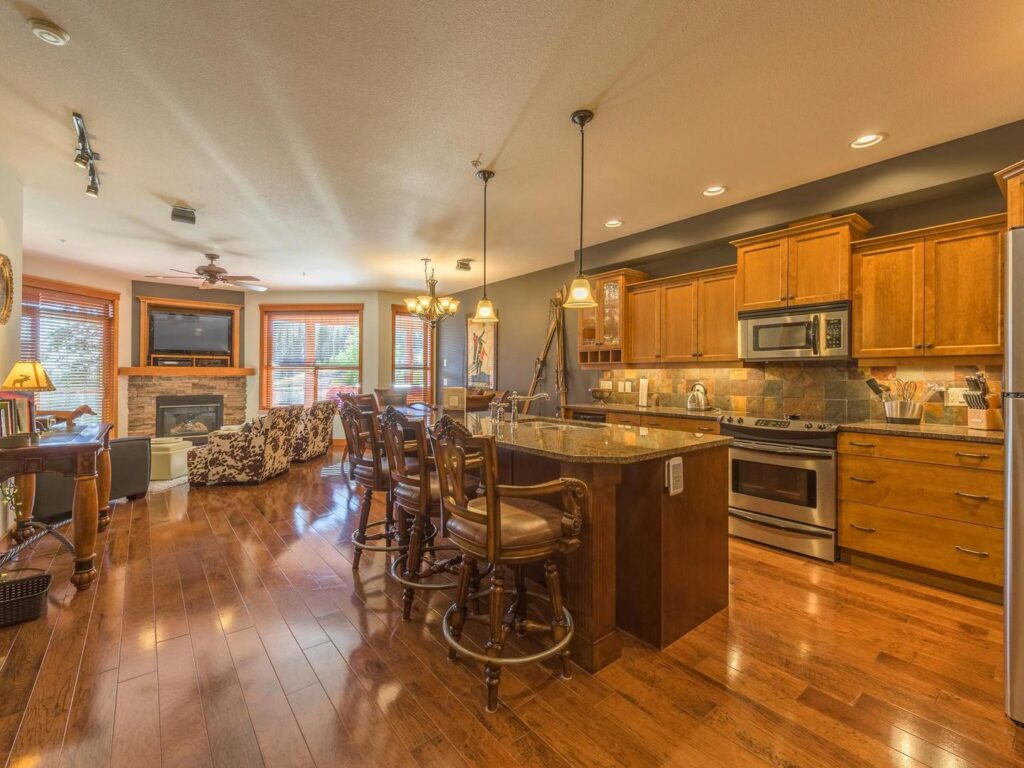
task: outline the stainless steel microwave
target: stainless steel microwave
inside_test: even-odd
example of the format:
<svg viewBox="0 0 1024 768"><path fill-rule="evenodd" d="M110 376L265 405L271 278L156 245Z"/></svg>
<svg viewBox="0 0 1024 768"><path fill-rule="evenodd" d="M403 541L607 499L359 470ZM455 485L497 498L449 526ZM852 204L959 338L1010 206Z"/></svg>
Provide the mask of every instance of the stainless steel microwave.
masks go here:
<svg viewBox="0 0 1024 768"><path fill-rule="evenodd" d="M851 352L850 302L835 303L743 312L739 313L739 344L741 359L748 360L839 359L850 357Z"/></svg>

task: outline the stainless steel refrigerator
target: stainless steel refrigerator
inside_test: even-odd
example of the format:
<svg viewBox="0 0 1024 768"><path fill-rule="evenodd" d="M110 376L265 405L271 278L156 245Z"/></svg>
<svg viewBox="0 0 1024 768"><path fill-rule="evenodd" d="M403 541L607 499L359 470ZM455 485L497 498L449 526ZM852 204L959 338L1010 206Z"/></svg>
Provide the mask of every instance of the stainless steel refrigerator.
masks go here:
<svg viewBox="0 0 1024 768"><path fill-rule="evenodd" d="M1006 269L1005 332L1004 341L1006 353L1003 386L1003 411L1005 426L1006 462L1005 525L1005 586L1006 712L1018 725L1024 725L1024 228L1016 228L1009 231Z"/></svg>

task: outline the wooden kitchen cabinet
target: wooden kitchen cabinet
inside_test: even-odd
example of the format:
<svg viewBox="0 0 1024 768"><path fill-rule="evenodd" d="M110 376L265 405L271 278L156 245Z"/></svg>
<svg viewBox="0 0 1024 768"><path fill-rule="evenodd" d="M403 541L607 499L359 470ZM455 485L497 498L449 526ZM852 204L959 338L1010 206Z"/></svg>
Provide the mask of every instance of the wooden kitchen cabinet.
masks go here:
<svg viewBox="0 0 1024 768"><path fill-rule="evenodd" d="M632 269L621 269L589 277L592 291L598 307L580 310L578 314L578 359L581 366L606 367L610 365L621 365L624 360L630 325L629 309L626 291L628 285L648 278L648 274Z"/></svg>
<svg viewBox="0 0 1024 768"><path fill-rule="evenodd" d="M1004 477L1002 444L854 433L840 433L838 451L839 541L845 561L892 571L894 567L903 576L996 600L1002 583Z"/></svg>
<svg viewBox="0 0 1024 768"><path fill-rule="evenodd" d="M736 268L726 267L631 285L627 291L630 323L625 361L638 364L719 361L738 360L735 294Z"/></svg>
<svg viewBox="0 0 1024 768"><path fill-rule="evenodd" d="M731 242L737 249L737 308L742 311L832 302L850 299L851 242L862 237L872 226L856 213L794 224L785 229Z"/></svg>
<svg viewBox="0 0 1024 768"><path fill-rule="evenodd" d="M1007 227L1012 228L1024 226L1024 159L997 172L995 178L1007 201Z"/></svg>
<svg viewBox="0 0 1024 768"><path fill-rule="evenodd" d="M860 358L890 358L940 356L1001 355L1003 347L1003 277L1005 216L1001 214L910 232L859 241L853 244L852 282L853 294L853 356Z"/></svg>

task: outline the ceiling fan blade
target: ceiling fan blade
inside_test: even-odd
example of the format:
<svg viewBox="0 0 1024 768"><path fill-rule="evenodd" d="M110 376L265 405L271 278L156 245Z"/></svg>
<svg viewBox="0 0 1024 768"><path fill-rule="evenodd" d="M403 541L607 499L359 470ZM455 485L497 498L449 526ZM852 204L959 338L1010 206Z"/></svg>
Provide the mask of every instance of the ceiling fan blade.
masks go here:
<svg viewBox="0 0 1024 768"><path fill-rule="evenodd" d="M188 279L202 279L204 278L194 275L186 275L185 276L173 275L145 275L144 278L149 279L169 280Z"/></svg>
<svg viewBox="0 0 1024 768"><path fill-rule="evenodd" d="M246 282L260 282L259 278L252 276L223 275L221 274L220 278L227 281Z"/></svg>
<svg viewBox="0 0 1024 768"><path fill-rule="evenodd" d="M187 275L191 277L197 277L194 271L187 271L171 268L169 271Z"/></svg>
<svg viewBox="0 0 1024 768"><path fill-rule="evenodd" d="M256 292L264 292L268 290L266 286L258 285L253 285L248 283L238 282L234 280L222 280L225 284Z"/></svg>

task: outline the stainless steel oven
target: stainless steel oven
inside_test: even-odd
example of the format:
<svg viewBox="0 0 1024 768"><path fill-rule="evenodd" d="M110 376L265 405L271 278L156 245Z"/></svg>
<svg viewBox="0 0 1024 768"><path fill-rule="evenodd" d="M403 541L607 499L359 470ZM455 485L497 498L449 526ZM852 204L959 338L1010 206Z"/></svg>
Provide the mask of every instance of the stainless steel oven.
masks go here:
<svg viewBox="0 0 1024 768"><path fill-rule="evenodd" d="M783 360L801 358L848 358L851 353L850 335L851 331L849 302L837 303L739 313L739 344L741 357L746 360Z"/></svg>
<svg viewBox="0 0 1024 768"><path fill-rule="evenodd" d="M736 438L730 447L729 496L730 534L833 562L836 555L836 426L830 424L793 419L778 420L737 417L722 417L722 433Z"/></svg>

